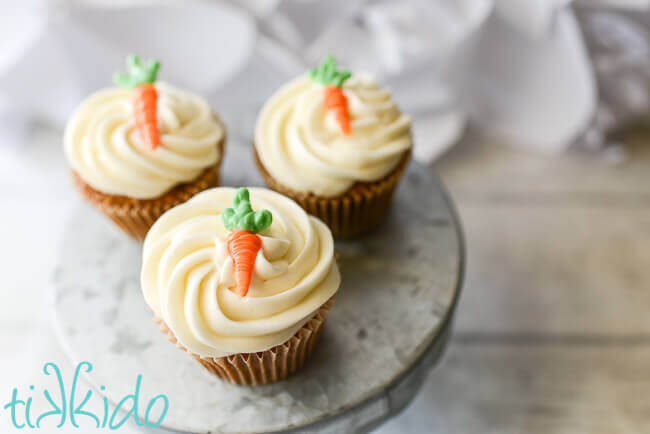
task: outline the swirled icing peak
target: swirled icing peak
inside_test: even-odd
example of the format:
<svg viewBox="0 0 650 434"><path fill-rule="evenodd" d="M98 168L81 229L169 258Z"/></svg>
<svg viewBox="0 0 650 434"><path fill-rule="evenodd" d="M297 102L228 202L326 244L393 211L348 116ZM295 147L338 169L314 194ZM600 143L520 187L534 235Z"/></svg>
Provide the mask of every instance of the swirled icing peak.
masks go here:
<svg viewBox="0 0 650 434"><path fill-rule="evenodd" d="M165 321L182 345L192 352L204 357L220 357L232 354L263 351L286 341L297 332L340 287L340 274L334 258L334 246L331 232L321 221L308 215L296 203L284 196L266 189L249 188L251 208L269 210L273 216L272 224L259 234L251 234L260 241L252 268L250 287L245 297L239 293L234 262L228 251L228 237L234 232L224 227L221 216L238 193L235 189L222 187L207 190L167 212L153 225L144 242L141 282L145 300L156 315Z"/></svg>

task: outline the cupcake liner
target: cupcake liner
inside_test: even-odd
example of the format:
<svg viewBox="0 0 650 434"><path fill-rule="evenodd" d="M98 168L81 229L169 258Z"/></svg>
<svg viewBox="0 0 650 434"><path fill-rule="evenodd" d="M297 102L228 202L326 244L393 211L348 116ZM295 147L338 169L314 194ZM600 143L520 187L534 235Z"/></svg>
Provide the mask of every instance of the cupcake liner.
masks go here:
<svg viewBox="0 0 650 434"><path fill-rule="evenodd" d="M71 171L74 184L79 191L86 200L109 218L126 233L137 241L143 241L149 229L161 215L171 208L184 202L203 190L217 186L219 182L220 166L223 156L225 145L225 136L219 143L221 157L214 165L207 168L193 181L176 186L158 198L150 199L136 199L124 196L107 194L97 191L85 182L77 172Z"/></svg>
<svg viewBox="0 0 650 434"><path fill-rule="evenodd" d="M241 353L219 358L202 357L184 348L177 340L174 334L164 321L158 317L154 317L154 321L159 324L160 330L166 335L168 340L191 355L212 374L233 384L250 385L260 385L278 381L284 379L301 368L311 355L322 332L325 319L334 301L335 295L322 305L313 317L309 320L287 341L268 350L254 353Z"/></svg>
<svg viewBox="0 0 650 434"><path fill-rule="evenodd" d="M317 196L311 193L297 192L292 190L277 182L264 167L255 149L254 151L256 164L268 187L296 201L306 212L319 218L327 224L335 238L348 238L362 235L371 231L379 225L390 209L395 188L399 180L403 174L410 158L410 151L406 153L396 168L385 177L378 181L372 182L358 182L342 195L330 198Z"/></svg>

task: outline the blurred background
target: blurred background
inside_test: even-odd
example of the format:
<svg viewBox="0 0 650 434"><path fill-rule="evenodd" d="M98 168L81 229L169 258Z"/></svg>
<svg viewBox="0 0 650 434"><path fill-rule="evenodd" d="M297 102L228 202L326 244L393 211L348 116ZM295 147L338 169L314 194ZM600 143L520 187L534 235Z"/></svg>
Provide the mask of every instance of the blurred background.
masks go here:
<svg viewBox="0 0 650 434"><path fill-rule="evenodd" d="M76 202L63 156L61 134L69 114L85 95L111 84L112 72L121 68L127 53L162 59L161 79L204 94L228 126L229 144L248 146L259 107L280 84L312 67L326 53L334 54L347 69L370 71L392 91L402 110L414 116L415 159L442 177L456 203L466 231L468 260L466 281L451 346L414 403L400 415L377 430L381 433L417 432L492 433L575 433L650 432L650 188L650 2L642 0L458 0L356 1L262 0L183 2L99 1L95 0L27 1L0 4L0 191L3 196L0 265L4 279L0 292L0 339L2 372L0 391L39 374L44 360L67 362L52 333L48 293L64 220Z"/></svg>

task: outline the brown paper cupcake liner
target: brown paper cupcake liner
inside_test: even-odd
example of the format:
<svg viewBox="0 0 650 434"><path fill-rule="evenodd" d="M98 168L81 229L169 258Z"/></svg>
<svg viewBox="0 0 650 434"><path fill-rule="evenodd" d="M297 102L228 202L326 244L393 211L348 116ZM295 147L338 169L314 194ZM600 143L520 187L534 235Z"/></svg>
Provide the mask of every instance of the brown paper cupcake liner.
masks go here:
<svg viewBox="0 0 650 434"><path fill-rule="evenodd" d="M143 241L148 231L158 218L168 210L186 201L198 193L209 188L217 186L219 182L220 166L223 157L225 146L225 136L218 145L220 149L220 160L205 170L194 180L188 183L179 184L158 198L150 199L137 199L124 196L106 194L96 190L86 183L76 171L71 171L74 184L86 200L109 218L126 233L137 241Z"/></svg>
<svg viewBox="0 0 650 434"><path fill-rule="evenodd" d="M362 235L371 231L380 224L390 209L395 188L399 180L403 174L410 158L410 151L406 153L397 167L383 179L373 182L358 182L340 196L329 198L321 197L314 194L294 191L277 182L264 167L255 149L254 150L256 164L268 187L296 201L306 212L319 218L327 224L335 238L348 238Z"/></svg>
<svg viewBox="0 0 650 434"><path fill-rule="evenodd" d="M332 296L326 303L322 305L313 317L309 320L287 341L268 350L254 353L241 353L219 358L202 357L184 348L177 340L174 334L164 321L156 316L154 320L170 342L188 353L193 357L212 374L233 384L250 385L260 385L278 381L284 379L301 368L311 355L322 332L325 319L336 297Z"/></svg>

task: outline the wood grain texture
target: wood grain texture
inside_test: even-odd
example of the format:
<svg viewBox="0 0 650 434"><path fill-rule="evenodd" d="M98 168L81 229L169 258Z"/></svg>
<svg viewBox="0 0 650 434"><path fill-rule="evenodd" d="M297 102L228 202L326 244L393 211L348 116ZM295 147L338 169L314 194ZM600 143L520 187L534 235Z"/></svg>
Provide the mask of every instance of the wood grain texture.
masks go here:
<svg viewBox="0 0 650 434"><path fill-rule="evenodd" d="M457 330L465 332L508 334L598 335L621 337L629 335L645 335L650 342L650 322L648 318L650 299L650 209L627 209L623 207L590 207L582 205L561 206L496 204L492 205L465 204L460 207L467 238L468 265L465 289L458 314Z"/></svg>
<svg viewBox="0 0 650 434"><path fill-rule="evenodd" d="M439 162L437 167L457 203L466 233L468 257L467 278L457 325L459 331L477 334L495 334L510 338L525 336L535 339L626 339L650 341L650 321L647 314L650 301L650 229L650 132L638 131L627 134L629 160L618 166L605 165L595 154L573 153L555 158L536 155L504 147L466 141Z"/></svg>
<svg viewBox="0 0 650 434"><path fill-rule="evenodd" d="M381 433L454 433L511 434L530 433L577 434L647 433L650 429L650 402L647 395L650 390L650 349L646 346L620 346L605 348L596 345L590 346L519 344L512 345L494 344L466 344L455 342L450 348L442 364L431 373L420 394L405 414L387 423Z"/></svg>
<svg viewBox="0 0 650 434"><path fill-rule="evenodd" d="M431 373L421 393L409 409L377 431L383 434L403 433L572 434L650 433L650 210L650 132L636 131L625 135L628 160L619 165L609 165L599 155L573 152L557 157L540 156L505 147L468 140L453 149L436 164L435 170L441 175L456 202L465 230L468 256L466 281L460 302L451 347L443 363Z"/></svg>

